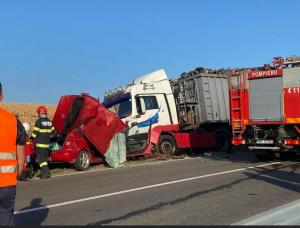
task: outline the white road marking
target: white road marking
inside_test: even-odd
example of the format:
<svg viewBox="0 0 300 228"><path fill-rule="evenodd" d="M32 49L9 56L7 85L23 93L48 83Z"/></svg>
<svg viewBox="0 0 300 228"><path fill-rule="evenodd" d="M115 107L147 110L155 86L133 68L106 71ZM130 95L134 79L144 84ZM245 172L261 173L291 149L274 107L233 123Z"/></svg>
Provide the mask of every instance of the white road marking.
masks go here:
<svg viewBox="0 0 300 228"><path fill-rule="evenodd" d="M50 205L46 206L38 207L30 209L15 212L15 214L23 214L42 210L47 209L59 207L83 202L102 198L124 194L143 190L148 189L179 183L186 182L199 179L221 175L231 173L243 171L257 168L281 164L281 162L276 162L272 163L268 163L256 166L237 169L226 171L215 173L204 175L188 178L173 181L167 182L136 188L120 191L106 194L89 197L76 200L69 201Z"/></svg>

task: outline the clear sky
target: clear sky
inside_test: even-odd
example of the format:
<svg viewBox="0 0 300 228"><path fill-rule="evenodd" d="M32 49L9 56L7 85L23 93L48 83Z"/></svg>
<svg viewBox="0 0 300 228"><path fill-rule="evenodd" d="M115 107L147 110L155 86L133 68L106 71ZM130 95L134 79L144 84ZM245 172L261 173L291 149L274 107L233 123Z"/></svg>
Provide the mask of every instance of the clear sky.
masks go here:
<svg viewBox="0 0 300 228"><path fill-rule="evenodd" d="M0 79L4 87L5 102L38 103L46 103L57 104L61 95L87 92L101 99L107 89L114 88L127 83L138 76L161 68L165 69L171 79L185 71L189 71L198 66L217 68L259 66L270 62L274 56L300 55L300 0L211 0L207 1L197 0L35 0L18 1L4 0L0 2Z"/></svg>

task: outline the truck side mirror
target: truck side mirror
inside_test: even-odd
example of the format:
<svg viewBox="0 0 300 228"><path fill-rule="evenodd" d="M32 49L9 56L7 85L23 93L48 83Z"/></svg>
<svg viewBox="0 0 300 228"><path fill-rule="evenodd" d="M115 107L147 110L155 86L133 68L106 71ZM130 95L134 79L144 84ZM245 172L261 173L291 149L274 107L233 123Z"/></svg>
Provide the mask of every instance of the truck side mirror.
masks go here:
<svg viewBox="0 0 300 228"><path fill-rule="evenodd" d="M146 110L146 108L145 103L143 98L141 98L141 103L140 101L141 105L141 114L145 114Z"/></svg>
<svg viewBox="0 0 300 228"><path fill-rule="evenodd" d="M143 97L136 97L137 111L139 115L141 115L145 114L146 110L145 102L144 101Z"/></svg>

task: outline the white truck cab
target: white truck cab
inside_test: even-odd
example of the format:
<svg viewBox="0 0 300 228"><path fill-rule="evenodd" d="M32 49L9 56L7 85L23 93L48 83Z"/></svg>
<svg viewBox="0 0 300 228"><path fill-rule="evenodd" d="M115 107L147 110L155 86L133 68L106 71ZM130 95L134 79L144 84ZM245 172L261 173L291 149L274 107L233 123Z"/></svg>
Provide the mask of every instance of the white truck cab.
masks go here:
<svg viewBox="0 0 300 228"><path fill-rule="evenodd" d="M106 92L103 104L112 111L118 114L119 117L128 125L127 140L127 153L130 154L143 153L148 146L151 133L152 130L158 127L162 130L165 129L178 129L178 120L176 107L173 92L165 71L163 69L141 76L125 87Z"/></svg>

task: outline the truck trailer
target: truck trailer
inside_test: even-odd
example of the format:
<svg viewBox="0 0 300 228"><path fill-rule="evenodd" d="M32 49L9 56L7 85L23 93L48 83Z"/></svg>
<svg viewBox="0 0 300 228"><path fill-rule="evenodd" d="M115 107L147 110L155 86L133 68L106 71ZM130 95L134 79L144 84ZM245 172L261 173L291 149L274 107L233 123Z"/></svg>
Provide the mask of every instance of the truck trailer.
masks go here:
<svg viewBox="0 0 300 228"><path fill-rule="evenodd" d="M229 98L228 78L226 70L220 70L216 71L203 68L198 68L188 73L184 73L175 79L169 80L166 73L163 69L141 76L125 86L110 90L105 93L104 98L103 105L118 115L128 126L126 134L127 144L127 157L140 155L149 156L154 153L172 155L181 149L190 149L194 150L203 149L216 149L229 150L231 143L231 136Z"/></svg>
<svg viewBox="0 0 300 228"><path fill-rule="evenodd" d="M231 121L233 138L232 143L236 145L244 144L255 153L256 157L261 160L268 160L276 158L286 159L295 154L300 148L300 57L294 56L285 59L280 57L273 58L273 66L266 64L260 68L239 70L238 72L232 71L229 77Z"/></svg>

